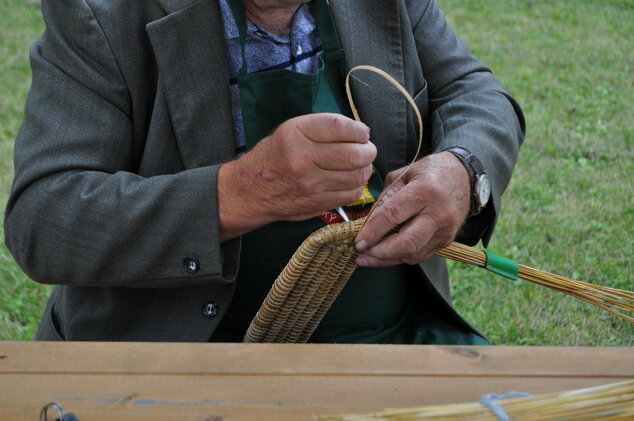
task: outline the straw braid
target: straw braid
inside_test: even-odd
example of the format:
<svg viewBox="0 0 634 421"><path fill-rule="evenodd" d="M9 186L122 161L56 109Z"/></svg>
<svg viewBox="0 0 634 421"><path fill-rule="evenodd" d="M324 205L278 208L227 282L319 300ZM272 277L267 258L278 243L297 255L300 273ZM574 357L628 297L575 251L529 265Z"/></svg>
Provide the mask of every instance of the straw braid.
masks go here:
<svg viewBox="0 0 634 421"><path fill-rule="evenodd" d="M362 221L340 224L327 226L311 234L299 247L277 279L251 324L244 338L244 342L306 342L349 278L356 267L354 260L356 253L354 246L354 240L361 227Z"/></svg>

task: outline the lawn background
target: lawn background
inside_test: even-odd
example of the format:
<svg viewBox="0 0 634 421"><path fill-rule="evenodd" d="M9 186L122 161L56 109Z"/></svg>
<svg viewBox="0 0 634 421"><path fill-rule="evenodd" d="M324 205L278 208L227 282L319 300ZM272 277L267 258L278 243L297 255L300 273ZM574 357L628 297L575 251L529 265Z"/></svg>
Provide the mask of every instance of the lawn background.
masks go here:
<svg viewBox="0 0 634 421"><path fill-rule="evenodd" d="M524 108L529 131L511 184L504 197L502 213L489 250L536 268L613 287L634 290L633 268L634 242L634 96L632 66L634 62L634 0L438 0L455 29L467 41L474 53L489 65ZM495 344L533 345L634 346L634 326L588 304L532 284L505 280L473 267L450 262L454 302L462 314L485 332ZM3 210L12 178L12 144L22 120L24 102L30 83L28 47L44 29L37 1L0 0L0 205ZM0 340L31 340L50 288L31 282L17 267L3 244L0 248Z"/></svg>

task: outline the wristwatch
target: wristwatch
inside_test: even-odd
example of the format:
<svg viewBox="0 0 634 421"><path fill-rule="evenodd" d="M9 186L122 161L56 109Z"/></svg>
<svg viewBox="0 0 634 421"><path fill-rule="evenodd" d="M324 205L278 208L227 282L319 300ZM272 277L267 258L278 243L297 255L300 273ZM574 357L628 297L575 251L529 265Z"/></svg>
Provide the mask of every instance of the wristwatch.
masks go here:
<svg viewBox="0 0 634 421"><path fill-rule="evenodd" d="M461 161L468 173L469 177L471 192L471 196L470 209L468 217L474 216L480 213L489 201L490 195L490 181L481 163L476 156L463 147L452 147L444 150L452 153Z"/></svg>

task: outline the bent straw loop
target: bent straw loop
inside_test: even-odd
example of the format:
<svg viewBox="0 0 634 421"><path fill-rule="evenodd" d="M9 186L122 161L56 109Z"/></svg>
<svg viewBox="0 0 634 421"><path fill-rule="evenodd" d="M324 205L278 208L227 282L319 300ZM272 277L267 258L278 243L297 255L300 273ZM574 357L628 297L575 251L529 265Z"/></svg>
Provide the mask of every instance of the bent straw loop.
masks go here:
<svg viewBox="0 0 634 421"><path fill-rule="evenodd" d="M417 117L419 127L418 146L414 157L405 170L386 188L382 192L379 197L371 208L361 228L370 218L376 207L384 196L409 170L415 162L420 153L422 147L423 131L423 121L422 116L414 100L404 87L390 75L384 71L374 66L366 65L358 65L349 70L346 76L345 83L345 87L347 96L351 110L356 121L361 121L358 111L354 103L351 91L349 80L353 72L360 70L367 70L378 74L388 81L401 92L413 109Z"/></svg>

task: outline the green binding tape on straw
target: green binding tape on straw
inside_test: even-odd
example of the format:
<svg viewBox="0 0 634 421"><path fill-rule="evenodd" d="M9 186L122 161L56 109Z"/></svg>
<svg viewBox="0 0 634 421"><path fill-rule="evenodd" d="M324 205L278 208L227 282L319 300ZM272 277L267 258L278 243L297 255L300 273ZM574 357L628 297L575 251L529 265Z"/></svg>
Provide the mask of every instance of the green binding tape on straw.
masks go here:
<svg viewBox="0 0 634 421"><path fill-rule="evenodd" d="M492 272L512 280L517 280L519 272L519 264L513 260L502 257L485 251L486 257L487 257L486 264L486 269Z"/></svg>

